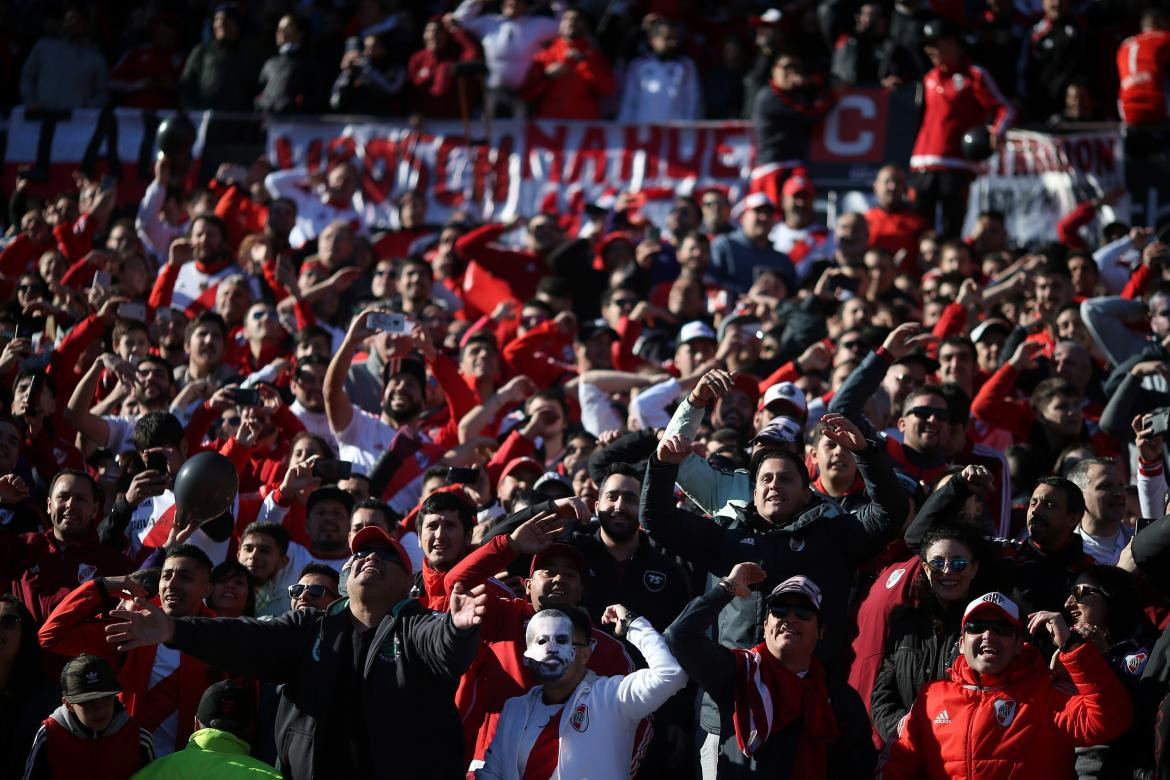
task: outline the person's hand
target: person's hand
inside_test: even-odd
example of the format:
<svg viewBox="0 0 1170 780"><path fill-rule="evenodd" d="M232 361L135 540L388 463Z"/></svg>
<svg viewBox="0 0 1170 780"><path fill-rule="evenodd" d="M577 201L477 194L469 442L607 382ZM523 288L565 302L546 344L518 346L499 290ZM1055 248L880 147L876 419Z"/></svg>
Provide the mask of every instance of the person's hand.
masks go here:
<svg viewBox="0 0 1170 780"><path fill-rule="evenodd" d="M1053 642L1058 648L1064 645L1072 634L1064 618L1060 613L1052 611L1039 611L1030 614L1027 629L1029 634L1033 634L1043 627L1047 629L1052 638Z"/></svg>
<svg viewBox="0 0 1170 780"><path fill-rule="evenodd" d="M1166 264L1168 257L1170 257L1170 248L1164 243L1157 240L1152 240L1142 251L1142 262L1147 265L1155 268L1159 268Z"/></svg>
<svg viewBox="0 0 1170 780"><path fill-rule="evenodd" d="M517 315L517 302L513 299L509 298L502 301L497 304L490 315L490 319L497 324L502 322L516 319Z"/></svg>
<svg viewBox="0 0 1170 780"><path fill-rule="evenodd" d="M360 342L374 335L377 332L367 326L369 315L375 312L384 311L378 307L371 307L364 310L352 319L346 335L346 340L352 343Z"/></svg>
<svg viewBox="0 0 1170 780"><path fill-rule="evenodd" d="M656 451L656 456L659 461L665 464L674 465L680 464L687 456L694 451L690 439L680 434L674 434L664 438L660 441Z"/></svg>
<svg viewBox="0 0 1170 780"><path fill-rule="evenodd" d="M116 376L119 383L123 384L128 389L132 389L136 387L137 382L134 367L127 361L115 354L111 353L104 353L100 356L99 360L105 370Z"/></svg>
<svg viewBox="0 0 1170 780"><path fill-rule="evenodd" d="M30 340L23 338L14 338L7 343L0 355L0 372L7 371L17 366L22 361L32 355L32 345Z"/></svg>
<svg viewBox="0 0 1170 780"><path fill-rule="evenodd" d="M109 595L123 600L132 601L137 598L149 598L149 593L141 584L129 575L119 575L121 576L105 577L101 578L106 591Z"/></svg>
<svg viewBox="0 0 1170 780"><path fill-rule="evenodd" d="M151 469L145 469L137 474L131 481L124 497L130 506L137 507L146 499L161 495L167 489L167 473Z"/></svg>
<svg viewBox="0 0 1170 780"><path fill-rule="evenodd" d="M831 268L824 271L818 279L813 289L813 296L823 301L830 302L837 300L838 281L844 279L849 276L844 269L838 268Z"/></svg>
<svg viewBox="0 0 1170 780"><path fill-rule="evenodd" d="M181 525L177 521L172 525L164 542L163 547L167 549L171 548L176 545L183 544L189 541L196 531L201 527L199 523L191 522Z"/></svg>
<svg viewBox="0 0 1170 780"><path fill-rule="evenodd" d="M741 562L733 567L726 579L733 584L738 597L748 597L751 592L751 586L764 582L767 576L766 572L759 564L752 562Z"/></svg>
<svg viewBox="0 0 1170 780"><path fill-rule="evenodd" d="M299 281L297 271L291 258L283 255L277 257L275 268L275 277L277 282L294 296L300 293Z"/></svg>
<svg viewBox="0 0 1170 780"><path fill-rule="evenodd" d="M477 586L468 592L462 582L457 582L452 587L448 610L455 628L463 630L474 628L482 623L487 610L487 601L486 586L482 584Z"/></svg>
<svg viewBox="0 0 1170 780"><path fill-rule="evenodd" d="M1145 248L1155 236L1155 232L1153 228L1142 226L1136 226L1131 228L1128 237L1133 247L1139 251Z"/></svg>
<svg viewBox="0 0 1170 780"><path fill-rule="evenodd" d="M617 428L604 431L598 436L597 443L598 448L605 448L627 433L624 429Z"/></svg>
<svg viewBox="0 0 1170 780"><path fill-rule="evenodd" d="M554 62L546 66L544 70L545 76L551 78L559 78L567 74L569 69L568 65L562 62Z"/></svg>
<svg viewBox="0 0 1170 780"><path fill-rule="evenodd" d="M340 65L342 70L359 67L362 61L362 52L356 51L347 51L344 55Z"/></svg>
<svg viewBox="0 0 1170 780"><path fill-rule="evenodd" d="M17 504L22 502L29 498L30 494L30 490L28 486L20 476L13 474L0 476L0 503L7 504Z"/></svg>
<svg viewBox="0 0 1170 780"><path fill-rule="evenodd" d="M551 546L555 541L565 530L565 519L561 517L555 512L544 512L534 516L516 528L509 536L509 544L512 550L518 555L535 555Z"/></svg>
<svg viewBox="0 0 1170 780"><path fill-rule="evenodd" d="M363 271L359 268L350 266L340 269L331 275L325 282L336 295L347 290L356 282L361 278Z"/></svg>
<svg viewBox="0 0 1170 780"><path fill-rule="evenodd" d="M562 335L571 336L576 332L578 323L575 315L569 311L565 311L556 315L553 321L556 325L558 330Z"/></svg>
<svg viewBox="0 0 1170 780"><path fill-rule="evenodd" d="M262 437L263 431L263 426L258 418L250 416L242 419L240 424L237 428L233 437L239 444L248 447L255 447Z"/></svg>
<svg viewBox="0 0 1170 780"><path fill-rule="evenodd" d="M432 340L429 330L418 321L413 321L411 325L410 336L411 345L423 355L425 360L430 361L435 359L438 355L438 351Z"/></svg>
<svg viewBox="0 0 1170 780"><path fill-rule="evenodd" d="M620 638L625 636L630 623L634 618L630 610L623 605L619 604L607 606L601 618L602 625L610 625L614 626L614 635Z"/></svg>
<svg viewBox="0 0 1170 780"><path fill-rule="evenodd" d="M709 372L702 377L688 396L688 400L692 406L699 408L705 408L724 396L734 388L734 380L731 373L721 369L717 369Z"/></svg>
<svg viewBox="0 0 1170 780"><path fill-rule="evenodd" d="M889 75L881 79L881 84L884 89L892 92L897 90L902 85L903 81L898 75Z"/></svg>
<svg viewBox="0 0 1170 780"><path fill-rule="evenodd" d="M865 451L869 445L859 428L844 415L837 413L827 413L820 420L822 427L822 435L848 450L855 452Z"/></svg>
<svg viewBox="0 0 1170 780"><path fill-rule="evenodd" d="M1071 631L1075 632L1082 636L1087 642L1091 642L1103 653L1109 650L1111 645L1105 632L1098 626L1082 622L1078 622L1071 627Z"/></svg>
<svg viewBox="0 0 1170 780"><path fill-rule="evenodd" d="M575 520L579 525L584 527L590 524L593 515L584 499L574 496L554 500L555 513L560 517L569 520Z"/></svg>
<svg viewBox="0 0 1170 780"><path fill-rule="evenodd" d="M224 386L215 391L206 403L210 409L221 412L236 407L233 394L239 387L239 383L233 383Z"/></svg>
<svg viewBox="0 0 1170 780"><path fill-rule="evenodd" d="M538 391L535 384L528 376L520 374L512 378L497 390L497 395L509 404L520 403Z"/></svg>
<svg viewBox="0 0 1170 780"><path fill-rule="evenodd" d="M934 337L928 332L924 333L922 325L916 322L909 322L901 325L890 332L883 344L883 348L896 360L903 358L919 346L924 345Z"/></svg>
<svg viewBox="0 0 1170 780"><path fill-rule="evenodd" d="M968 278L961 284L959 292L956 298L957 303L968 309L976 309L981 307L982 303L982 296L980 292L979 284L974 279Z"/></svg>
<svg viewBox="0 0 1170 780"><path fill-rule="evenodd" d="M1016 349L1009 362L1014 367L1020 372L1037 369L1038 365L1038 358L1043 354L1044 346L1042 343L1034 341L1023 341Z"/></svg>
<svg viewBox="0 0 1170 780"><path fill-rule="evenodd" d="M293 499L307 499L307 496L321 484L321 479L313 475L313 468L321 457L315 455L287 469L279 488L282 494Z"/></svg>
<svg viewBox="0 0 1170 780"><path fill-rule="evenodd" d="M194 256L194 250L193 245L188 239L178 238L172 241L168 249L168 255L167 264L174 266L181 266L193 260Z"/></svg>
<svg viewBox="0 0 1170 780"><path fill-rule="evenodd" d="M126 652L135 648L168 643L174 636L174 619L169 616L158 606L150 602L145 597L138 597L133 600L139 609L118 609L110 612L110 616L123 622L106 625L106 642L117 646L118 651Z"/></svg>
<svg viewBox="0 0 1170 780"><path fill-rule="evenodd" d="M1140 459L1147 463L1154 463L1163 461L1164 441L1162 436L1153 434L1151 423L1152 415L1146 414L1134 416L1131 425L1135 433L1135 445L1139 452Z"/></svg>
<svg viewBox="0 0 1170 780"><path fill-rule="evenodd" d="M556 424L558 417L555 411L548 408L544 408L531 417L520 431L521 436L530 441L534 441L538 437L542 438L546 437L551 427Z"/></svg>
<svg viewBox="0 0 1170 780"><path fill-rule="evenodd" d="M1157 360L1148 360L1136 363L1130 370L1130 374L1135 377L1159 376L1170 378L1170 366L1165 361Z"/></svg>
<svg viewBox="0 0 1170 780"><path fill-rule="evenodd" d="M482 436L473 436L445 453L441 461L442 465L466 467L470 468L481 467L491 459L493 451L498 447L498 441L492 437Z"/></svg>
<svg viewBox="0 0 1170 780"><path fill-rule="evenodd" d="M806 372L818 372L823 371L831 365L833 355L823 341L818 340L804 350L797 359L800 368Z"/></svg>
<svg viewBox="0 0 1170 780"><path fill-rule="evenodd" d="M993 484L993 477L990 471L986 467L979 465L967 465L960 473L960 477L967 485L975 495L981 495L990 490Z"/></svg>
<svg viewBox="0 0 1170 780"><path fill-rule="evenodd" d="M629 320L642 322L648 325L658 322L664 322L670 324L675 324L679 321L673 314L666 309L649 303L645 301L641 301L634 307L629 316Z"/></svg>
<svg viewBox="0 0 1170 780"><path fill-rule="evenodd" d="M123 296L115 296L109 298L102 304L97 313L98 318L103 320L106 324L110 324L114 322L117 316L117 311L119 306L125 303L130 303L129 299Z"/></svg>
<svg viewBox="0 0 1170 780"><path fill-rule="evenodd" d="M662 251L662 244L658 241L642 240L635 248L635 263L639 268L648 269L652 266L654 258Z"/></svg>

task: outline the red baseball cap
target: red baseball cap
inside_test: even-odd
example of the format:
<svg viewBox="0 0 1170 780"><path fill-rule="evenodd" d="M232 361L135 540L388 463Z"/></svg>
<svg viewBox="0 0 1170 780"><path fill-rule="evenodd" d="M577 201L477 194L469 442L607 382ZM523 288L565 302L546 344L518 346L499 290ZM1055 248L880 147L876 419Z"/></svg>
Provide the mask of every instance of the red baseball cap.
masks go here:
<svg viewBox="0 0 1170 780"><path fill-rule="evenodd" d="M752 406L756 406L760 397L758 381L755 377L750 374L738 372L734 375L733 382L733 387L745 393L749 398Z"/></svg>
<svg viewBox="0 0 1170 780"><path fill-rule="evenodd" d="M793 173L785 182L782 188L782 196L790 196L800 192L806 192L810 195L815 194L815 188L810 178L801 173Z"/></svg>
<svg viewBox="0 0 1170 780"><path fill-rule="evenodd" d="M529 468L536 471L536 479L545 472L544 466L532 457L517 457L508 462L500 475L497 485L502 482L504 478L508 476L518 469Z"/></svg>
<svg viewBox="0 0 1170 780"><path fill-rule="evenodd" d="M366 526L355 534L350 544L351 554L355 554L360 551L373 548L389 548L397 555L399 564L409 577L413 575L411 560L400 543L379 526Z"/></svg>
<svg viewBox="0 0 1170 780"><path fill-rule="evenodd" d="M583 556L575 546L563 543L555 543L533 556L529 572L529 577L549 559L559 557L568 559L583 576L585 568Z"/></svg>

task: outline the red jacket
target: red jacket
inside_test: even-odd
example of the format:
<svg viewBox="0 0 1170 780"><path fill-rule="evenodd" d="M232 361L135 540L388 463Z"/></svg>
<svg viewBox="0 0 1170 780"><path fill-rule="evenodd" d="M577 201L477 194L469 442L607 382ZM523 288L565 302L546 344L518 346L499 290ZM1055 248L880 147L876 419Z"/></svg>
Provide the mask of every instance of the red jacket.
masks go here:
<svg viewBox="0 0 1170 780"><path fill-rule="evenodd" d="M918 251L918 237L928 226L927 220L909 208L891 211L875 206L867 211L865 215L869 230L869 245L888 251L893 256L904 250L905 254L899 270L907 271L916 268Z"/></svg>
<svg viewBox="0 0 1170 780"><path fill-rule="evenodd" d="M952 667L950 679L928 683L899 727L899 738L890 745L886 763L877 775L884 779L977 777L986 780L1014 777L1057 778L1074 776L1074 748L1106 743L1120 736L1133 721L1132 706L1129 695L1097 649L1087 642L1059 656L1075 687L1075 694L1056 684L1039 652L1028 644L1002 676L979 679L961 655Z"/></svg>
<svg viewBox="0 0 1170 780"><path fill-rule="evenodd" d="M31 269L35 269L36 264L43 253L55 248L55 242L48 236L42 241L33 241L25 232L21 232L6 246L0 252L0 274L12 277L16 277Z"/></svg>
<svg viewBox="0 0 1170 780"><path fill-rule="evenodd" d="M508 289L511 297L522 302L535 296L537 285L541 277L547 273L547 267L543 259L531 251L510 249L500 246L494 243L505 231L505 225L487 224L469 231L458 239L455 246L457 253L469 262L468 275L474 278L472 271L477 268L488 273L489 281L502 282ZM465 292L469 293L468 299L482 311L491 312L498 300L478 300L465 285Z"/></svg>
<svg viewBox="0 0 1170 780"><path fill-rule="evenodd" d="M535 104L531 115L538 118L581 120L601 119L600 101L614 92L616 84L610 64L599 50L580 38L569 40L558 37L544 49L536 54L521 90L522 97ZM556 77L546 76L545 68L554 64L564 64L568 71ZM580 59L572 60L567 56L573 50L581 55Z"/></svg>
<svg viewBox="0 0 1170 780"><path fill-rule="evenodd" d="M988 116L994 114L993 130L998 134L1006 131L1014 119L1014 110L1004 97L988 72L976 65L965 64L952 71L937 67L929 71L924 78L925 109L910 161L910 170L919 171L947 169L971 170L975 167L961 154L961 139L964 132L972 128L986 126Z"/></svg>
<svg viewBox="0 0 1170 780"><path fill-rule="evenodd" d="M455 118L460 116L460 101L455 70L458 62L476 60L479 55L479 44L460 28L447 29L452 41L440 51L432 51L425 48L414 53L408 63L408 77L415 91L417 109L421 115L432 118ZM479 90L473 88L473 83L469 81L463 85L468 112L475 107Z"/></svg>
<svg viewBox="0 0 1170 780"><path fill-rule="evenodd" d="M1168 116L1167 81L1167 65L1170 60L1170 31L1153 30L1127 38L1117 50L1117 64L1120 87L1118 105L1122 120L1129 124L1145 124L1163 122Z"/></svg>

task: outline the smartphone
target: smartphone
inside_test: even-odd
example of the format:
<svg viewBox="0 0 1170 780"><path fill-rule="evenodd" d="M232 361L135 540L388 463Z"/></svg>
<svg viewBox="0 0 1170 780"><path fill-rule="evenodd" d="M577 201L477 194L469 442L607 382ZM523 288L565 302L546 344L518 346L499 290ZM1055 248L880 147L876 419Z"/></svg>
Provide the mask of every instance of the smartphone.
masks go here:
<svg viewBox="0 0 1170 780"><path fill-rule="evenodd" d="M350 478L352 473L352 463L347 461L337 460L320 460L315 463L313 469L313 476L317 477L327 482L333 482Z"/></svg>
<svg viewBox="0 0 1170 780"><path fill-rule="evenodd" d="M106 271L99 270L95 274L93 280L93 287L98 289L109 290L112 285L112 276Z"/></svg>
<svg viewBox="0 0 1170 780"><path fill-rule="evenodd" d="M351 36L346 39L345 46L345 52L357 52L362 50L362 43L360 38L356 36Z"/></svg>
<svg viewBox="0 0 1170 780"><path fill-rule="evenodd" d="M168 470L168 461L166 455L161 452L150 452L146 453L145 462L147 469L157 471L166 474Z"/></svg>
<svg viewBox="0 0 1170 780"><path fill-rule="evenodd" d="M43 332L43 322L37 320L32 318L27 318L21 317L17 323L15 333L15 338L31 339L38 333Z"/></svg>
<svg viewBox="0 0 1170 780"><path fill-rule="evenodd" d="M1166 436L1170 431L1170 408L1166 407L1162 407L1154 410L1147 415L1148 419L1147 427L1149 428L1152 436Z"/></svg>
<svg viewBox="0 0 1170 780"><path fill-rule="evenodd" d="M372 312L367 319L367 326L372 329L398 335L408 335L410 322L404 314L385 312Z"/></svg>
<svg viewBox="0 0 1170 780"><path fill-rule="evenodd" d="M467 485L474 485L478 483L479 479L479 468L455 467L449 467L446 478L448 482Z"/></svg>
<svg viewBox="0 0 1170 780"><path fill-rule="evenodd" d="M240 406L258 406L261 402L261 397L259 389L255 388L236 388L231 393L231 397L234 403Z"/></svg>
<svg viewBox="0 0 1170 780"><path fill-rule="evenodd" d="M133 320L141 322L145 322L147 318L147 310L145 304L139 303L123 303L118 306L117 311L117 315L120 319Z"/></svg>
<svg viewBox="0 0 1170 780"><path fill-rule="evenodd" d="M661 230L655 226L648 226L644 232L644 240L653 243L659 243L661 240Z"/></svg>

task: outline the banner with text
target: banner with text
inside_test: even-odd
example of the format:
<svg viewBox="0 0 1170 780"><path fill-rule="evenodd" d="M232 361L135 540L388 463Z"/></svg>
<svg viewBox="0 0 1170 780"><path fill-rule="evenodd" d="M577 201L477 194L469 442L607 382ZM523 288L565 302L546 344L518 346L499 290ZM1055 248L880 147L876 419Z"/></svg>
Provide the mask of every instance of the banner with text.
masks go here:
<svg viewBox="0 0 1170 780"><path fill-rule="evenodd" d="M1005 213L1007 231L1018 243L1032 245L1057 240L1057 223L1081 202L1124 188L1126 184L1124 150L1121 135L1115 128L1087 132L1051 134L1012 130L972 184L964 235L969 234L982 210L997 210ZM1089 230L1115 220L1129 221L1130 199L1126 195L1112 207L1104 207Z"/></svg>

